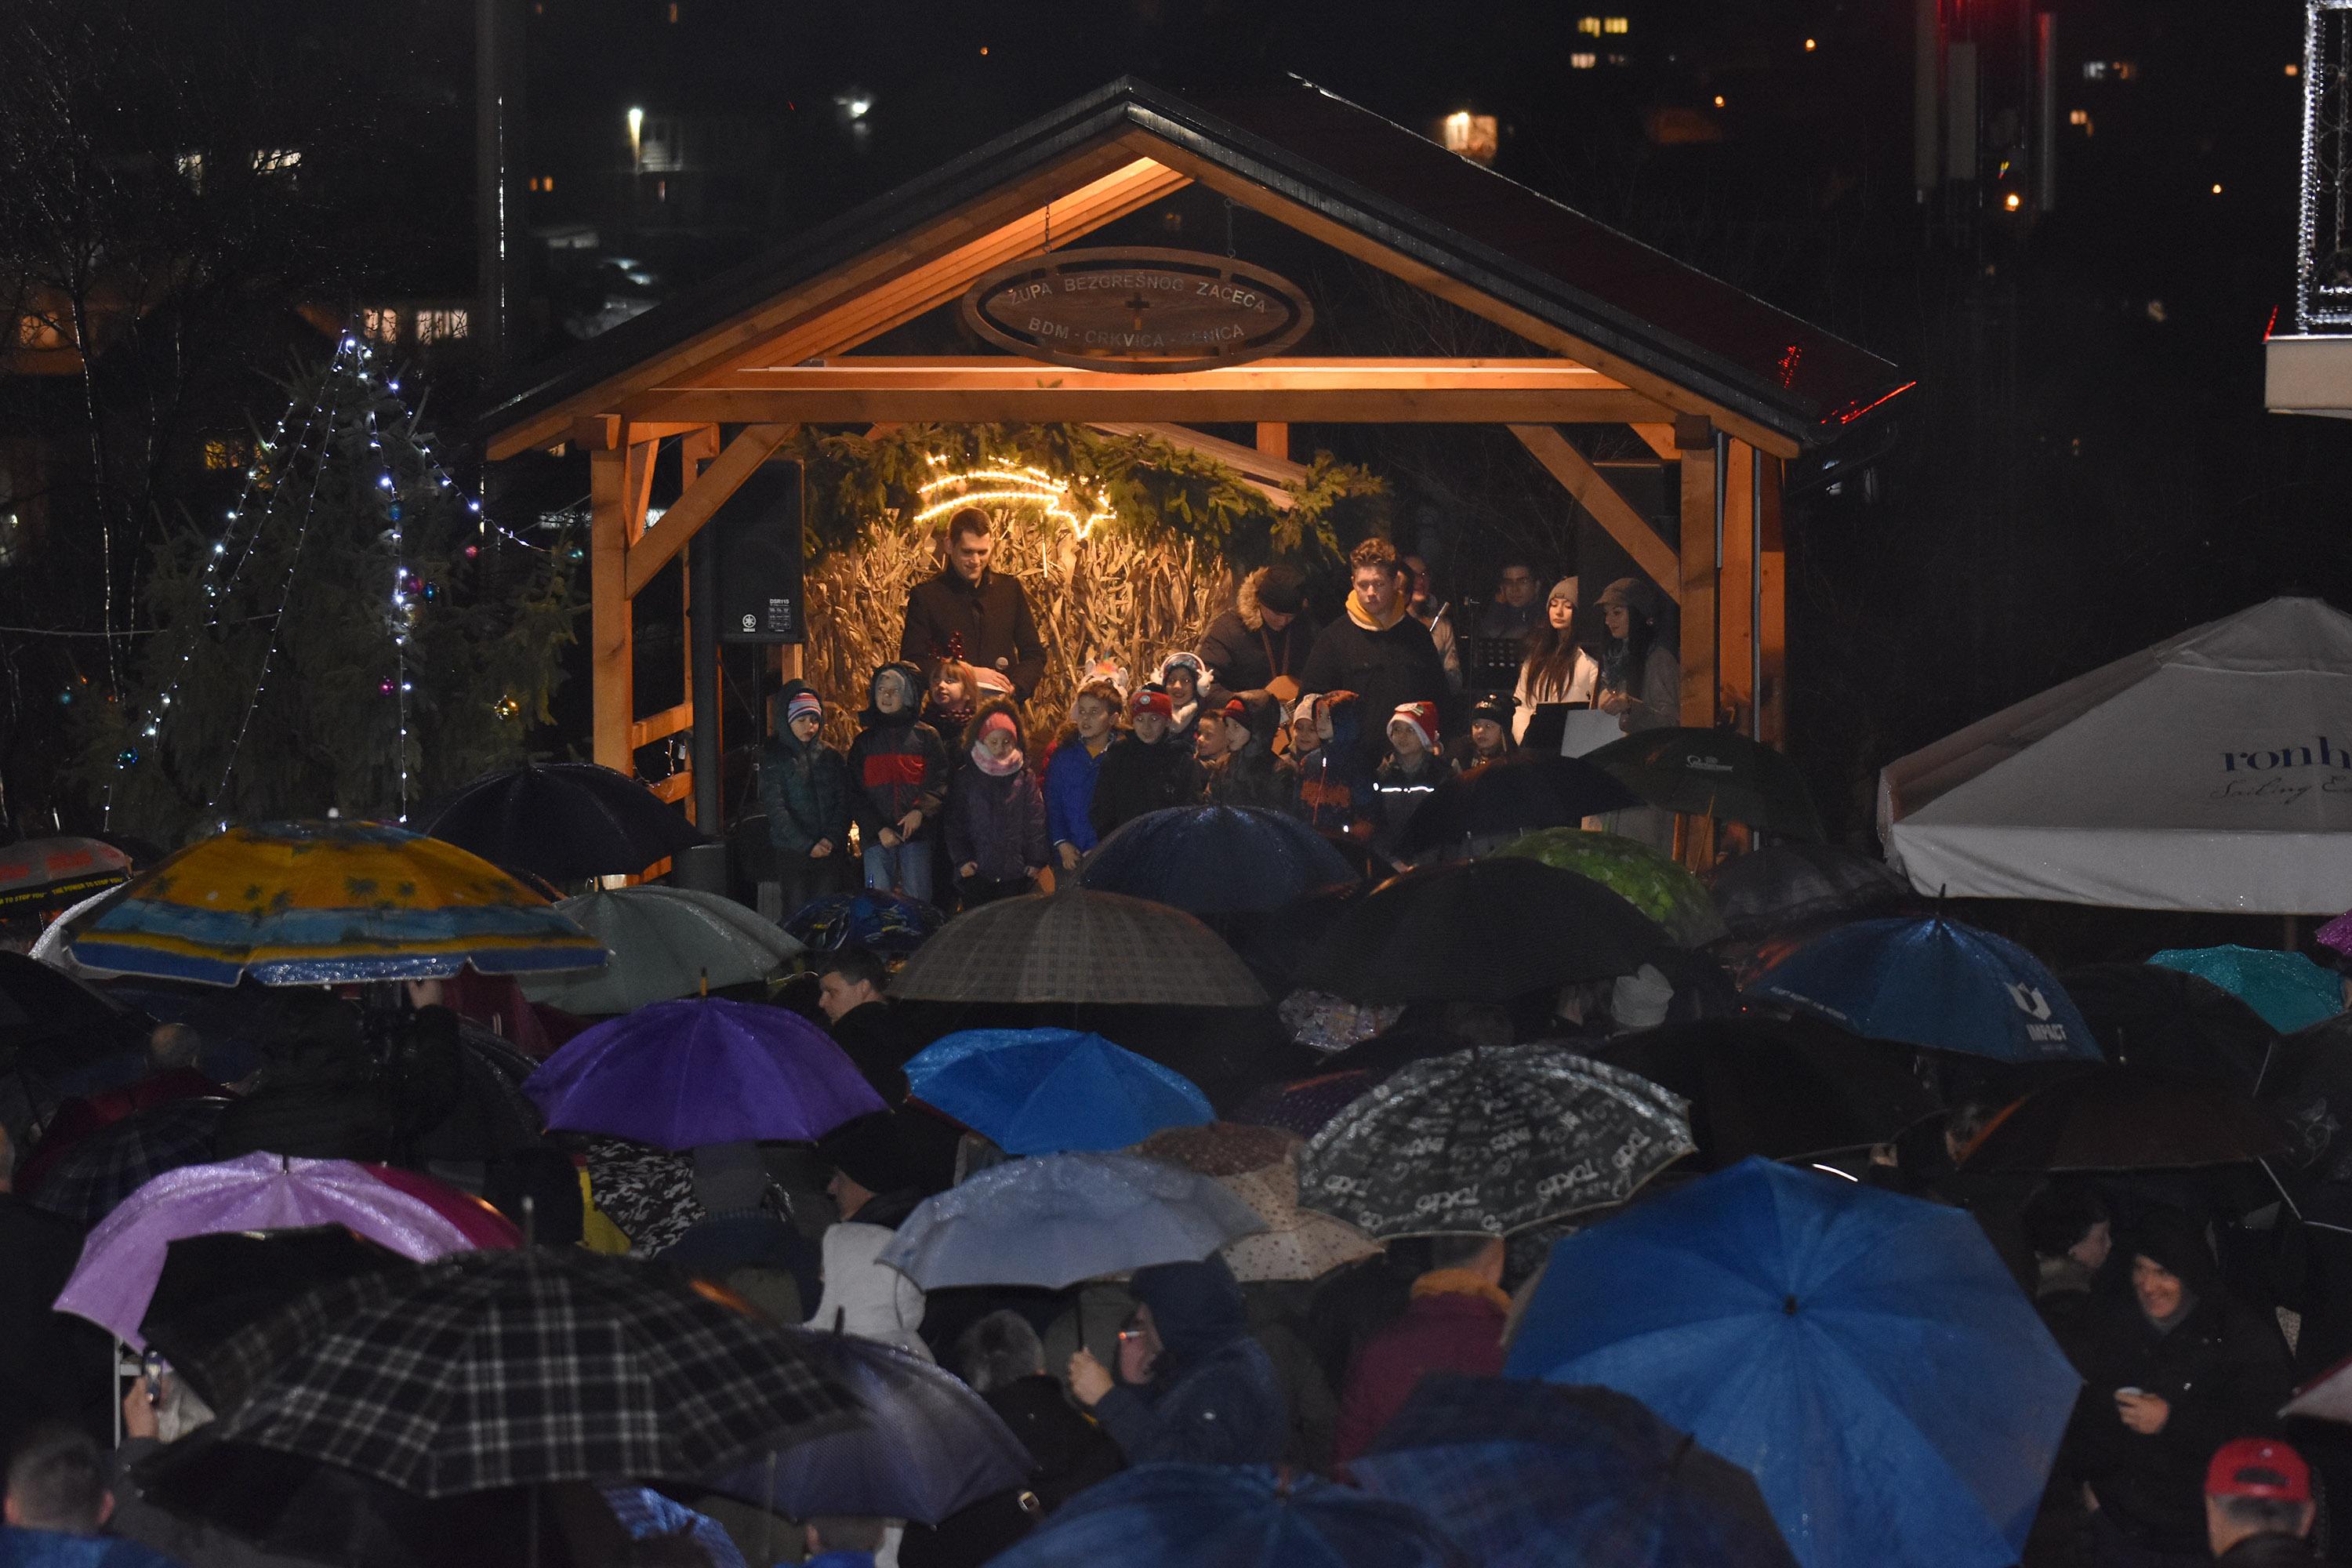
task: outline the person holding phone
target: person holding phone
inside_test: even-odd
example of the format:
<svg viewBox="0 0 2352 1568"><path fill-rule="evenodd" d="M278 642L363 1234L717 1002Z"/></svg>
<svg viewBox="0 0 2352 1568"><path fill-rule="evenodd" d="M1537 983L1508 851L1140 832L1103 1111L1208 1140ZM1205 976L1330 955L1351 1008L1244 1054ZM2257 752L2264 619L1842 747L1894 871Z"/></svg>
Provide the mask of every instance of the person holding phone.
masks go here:
<svg viewBox="0 0 2352 1568"><path fill-rule="evenodd" d="M1083 1347L1071 1356L1066 1373L1072 1394L1109 1433L1131 1466L1163 1461L1216 1464L1273 1463L1282 1458L1289 1436L1288 1414L1277 1373L1265 1351L1252 1338L1241 1290L1221 1257L1213 1254L1203 1261L1157 1265L1135 1271L1131 1288L1141 1304L1118 1340L1117 1375Z"/></svg>
<svg viewBox="0 0 2352 1568"><path fill-rule="evenodd" d="M2236 1436L2265 1429L2293 1381L2285 1346L2275 1326L2229 1296L2201 1228L2178 1215L2144 1219L2126 1238L2132 1289L2095 1323L2082 1350L2084 1385L2068 1436L2067 1454L2091 1510L2096 1563L2124 1563L2205 1561L2206 1529L2201 1489L2207 1466L2217 1447Z"/></svg>

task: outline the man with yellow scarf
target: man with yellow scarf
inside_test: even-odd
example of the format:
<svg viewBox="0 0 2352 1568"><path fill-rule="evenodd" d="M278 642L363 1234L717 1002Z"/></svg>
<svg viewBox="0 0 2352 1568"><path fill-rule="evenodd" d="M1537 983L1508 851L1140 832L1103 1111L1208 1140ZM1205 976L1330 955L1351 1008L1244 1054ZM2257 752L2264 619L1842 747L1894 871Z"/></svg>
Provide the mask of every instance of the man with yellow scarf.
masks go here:
<svg viewBox="0 0 2352 1568"><path fill-rule="evenodd" d="M1374 537L1360 544L1351 554L1351 589L1344 615L1319 632L1299 680L1304 690L1322 692L1343 690L1357 692L1367 714L1388 715L1408 702L1435 703L1445 719L1440 733L1450 733L1454 696L1428 628L1406 613L1403 573L1392 544ZM1368 724L1360 742L1361 767L1368 773L1376 767L1386 752L1385 730Z"/></svg>

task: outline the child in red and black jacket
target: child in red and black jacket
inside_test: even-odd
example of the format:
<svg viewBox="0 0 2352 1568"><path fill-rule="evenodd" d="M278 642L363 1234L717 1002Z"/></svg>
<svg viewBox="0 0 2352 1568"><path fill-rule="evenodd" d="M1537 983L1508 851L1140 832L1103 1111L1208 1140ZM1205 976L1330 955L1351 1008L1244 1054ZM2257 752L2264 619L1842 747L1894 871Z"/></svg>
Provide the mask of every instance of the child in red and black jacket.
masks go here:
<svg viewBox="0 0 2352 1568"><path fill-rule="evenodd" d="M890 663L877 670L869 684L869 706L860 716L863 726L846 757L853 788L853 816L860 832L866 887L872 889L893 890L927 902L932 896L931 848L928 830L943 810L950 772L949 752L937 731L918 718L923 697L922 674L912 663Z"/></svg>

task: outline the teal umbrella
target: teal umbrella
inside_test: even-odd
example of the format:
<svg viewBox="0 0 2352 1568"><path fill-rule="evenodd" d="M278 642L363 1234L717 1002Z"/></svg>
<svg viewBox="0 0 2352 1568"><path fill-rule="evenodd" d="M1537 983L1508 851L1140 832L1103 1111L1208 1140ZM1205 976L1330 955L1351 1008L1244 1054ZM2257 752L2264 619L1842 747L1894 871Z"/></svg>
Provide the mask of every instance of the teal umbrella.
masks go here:
<svg viewBox="0 0 2352 1568"><path fill-rule="evenodd" d="M2332 1018L2344 1010L2342 985L2338 977L2298 952L2227 945L2202 948L2165 950L2153 954L2148 963L2200 976L2241 998L2279 1033L2290 1033Z"/></svg>

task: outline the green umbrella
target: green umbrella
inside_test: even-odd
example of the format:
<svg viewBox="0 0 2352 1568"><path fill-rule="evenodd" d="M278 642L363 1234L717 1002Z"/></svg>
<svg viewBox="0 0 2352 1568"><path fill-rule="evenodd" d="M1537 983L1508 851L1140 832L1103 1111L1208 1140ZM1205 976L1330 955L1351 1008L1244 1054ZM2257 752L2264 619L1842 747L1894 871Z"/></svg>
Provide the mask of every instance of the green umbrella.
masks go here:
<svg viewBox="0 0 2352 1568"><path fill-rule="evenodd" d="M1588 753L1584 760L1608 772L1649 804L1672 811L1745 823L1773 832L1819 842L1825 836L1815 806L1795 765L1782 753L1731 731L1689 728L1664 728L1635 732Z"/></svg>
<svg viewBox="0 0 2352 1568"><path fill-rule="evenodd" d="M1675 861L1651 847L1617 835L1561 826L1529 833L1496 852L1503 856L1525 858L1601 882L1667 930L1678 944L1694 948L1726 935L1723 921L1703 883Z"/></svg>

